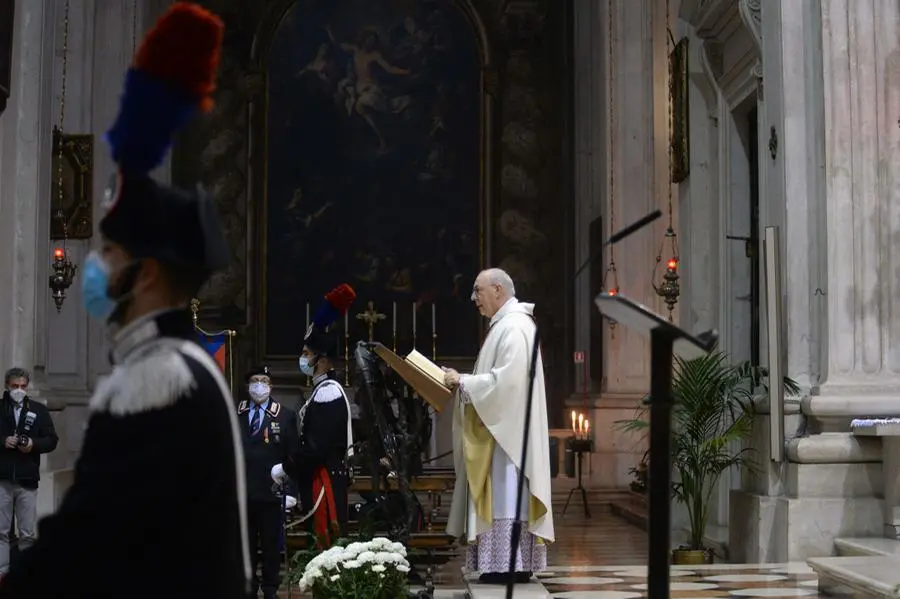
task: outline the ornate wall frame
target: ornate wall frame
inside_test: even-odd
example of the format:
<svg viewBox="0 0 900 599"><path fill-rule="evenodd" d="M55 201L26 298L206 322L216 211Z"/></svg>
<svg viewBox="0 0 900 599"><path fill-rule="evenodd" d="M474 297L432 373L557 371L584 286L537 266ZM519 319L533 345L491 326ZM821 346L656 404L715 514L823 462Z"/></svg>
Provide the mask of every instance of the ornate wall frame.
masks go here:
<svg viewBox="0 0 900 599"><path fill-rule="evenodd" d="M58 128L54 128L51 173L51 226L50 239L55 240L66 238L71 239L90 239L93 234L93 161L94 139L92 134L63 134ZM60 172L60 156L62 160L62 180L63 192L61 197L59 192Z"/></svg>
<svg viewBox="0 0 900 599"><path fill-rule="evenodd" d="M689 66L689 38L684 37L676 44L669 56L668 62L670 78L669 98L672 113L671 120L670 146L671 182L679 183L687 179L690 173L690 134L689 79L690 75Z"/></svg>
<svg viewBox="0 0 900 599"><path fill-rule="evenodd" d="M267 289L267 266L265 257L267 212L267 128L268 94L267 76L269 53L274 37L283 18L294 5L305 0L272 0L262 15L253 40L251 51L249 84L255 91L249 104L250 150L248 162L248 196L252 205L248 211L248 238L252 241L247 246L249 270L248 285L260 290ZM494 176L495 166L498 162L495 125L498 108L498 72L493 59L494 52L482 16L471 0L451 0L473 27L481 61L481 129L480 220L479 233L480 269L491 262L492 222L492 206L497 184ZM248 296L248 313L254 315L256 355L265 360L295 360L296 356L269 355L266 351L266 297L264 292ZM448 363L473 361L474 356L440 356ZM479 319L479 334L484 332L484 321Z"/></svg>

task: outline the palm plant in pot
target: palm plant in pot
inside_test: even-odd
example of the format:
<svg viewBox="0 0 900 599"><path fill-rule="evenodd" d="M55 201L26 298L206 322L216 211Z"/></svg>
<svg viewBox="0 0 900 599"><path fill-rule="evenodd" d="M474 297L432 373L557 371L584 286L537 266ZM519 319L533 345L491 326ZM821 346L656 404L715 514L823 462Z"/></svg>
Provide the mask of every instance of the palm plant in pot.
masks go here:
<svg viewBox="0 0 900 599"><path fill-rule="evenodd" d="M691 361L675 358L672 391L676 404L673 414L673 436L671 449L673 472L672 494L674 499L685 506L688 515L689 531L688 544L673 552L673 562L684 564L712 563L712 552L703 544L715 487L722 474L732 467L752 466L749 460L752 449L739 447L752 431L754 412L754 394L767 392L768 369L746 362L731 364L726 353L717 351ZM650 426L642 414L634 419L619 421L619 426L626 431L643 431ZM792 379L784 378L785 393L796 394L800 389Z"/></svg>

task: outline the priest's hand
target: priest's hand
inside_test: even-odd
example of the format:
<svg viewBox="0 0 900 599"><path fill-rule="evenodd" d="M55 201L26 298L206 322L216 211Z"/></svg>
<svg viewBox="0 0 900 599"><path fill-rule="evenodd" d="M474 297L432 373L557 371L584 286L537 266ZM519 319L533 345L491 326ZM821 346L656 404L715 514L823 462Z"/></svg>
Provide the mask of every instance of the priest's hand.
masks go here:
<svg viewBox="0 0 900 599"><path fill-rule="evenodd" d="M455 370L451 368L442 367L444 374L444 384L449 388L453 389L459 385L460 378L460 374Z"/></svg>

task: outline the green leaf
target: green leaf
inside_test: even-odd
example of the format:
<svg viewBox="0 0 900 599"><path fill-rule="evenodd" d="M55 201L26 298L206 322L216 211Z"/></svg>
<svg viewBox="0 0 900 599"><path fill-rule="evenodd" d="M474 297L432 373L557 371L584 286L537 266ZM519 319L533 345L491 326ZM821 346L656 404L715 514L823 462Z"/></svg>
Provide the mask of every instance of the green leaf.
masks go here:
<svg viewBox="0 0 900 599"><path fill-rule="evenodd" d="M687 507L690 530L691 549L701 549L709 514L712 494L723 472L736 467L752 467L750 448L739 448L740 443L750 435L754 422L754 394L767 392L768 370L745 361L732 365L724 352L717 351L691 361L675 357L673 368L672 395L676 403L673 413L673 435L671 449L673 470L672 497ZM615 422L616 427L620 430L645 434L649 426L645 407L634 418ZM784 378L784 388L786 394L799 394L799 386L792 379Z"/></svg>

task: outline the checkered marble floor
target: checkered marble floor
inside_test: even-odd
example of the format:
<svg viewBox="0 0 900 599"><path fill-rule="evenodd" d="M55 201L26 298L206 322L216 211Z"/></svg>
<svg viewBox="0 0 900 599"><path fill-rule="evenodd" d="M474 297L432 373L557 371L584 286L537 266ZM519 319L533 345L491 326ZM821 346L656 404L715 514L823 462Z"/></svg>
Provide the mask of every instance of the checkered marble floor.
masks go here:
<svg viewBox="0 0 900 599"><path fill-rule="evenodd" d="M572 510L564 517L555 516L556 541L548 552L548 570L538 575L551 597L563 599L641 599L647 596L646 583L647 533L611 514L607 506L592 506L592 518L586 518L580 510ZM798 597L819 598L816 576L804 562L783 564L718 564L699 566L673 566L671 570L671 595L672 599L731 598L789 598ZM436 577L436 599L457 599L464 596L464 584L459 573L463 560L459 559L442 566ZM288 597L284 588L278 597Z"/></svg>
<svg viewBox="0 0 900 599"><path fill-rule="evenodd" d="M670 572L671 597L678 599L725 597L811 597L818 596L816 576L804 562L783 564L717 564L701 566L673 566ZM563 599L639 599L646 596L646 566L599 566L586 565L570 566L557 564L538 576L552 597Z"/></svg>

